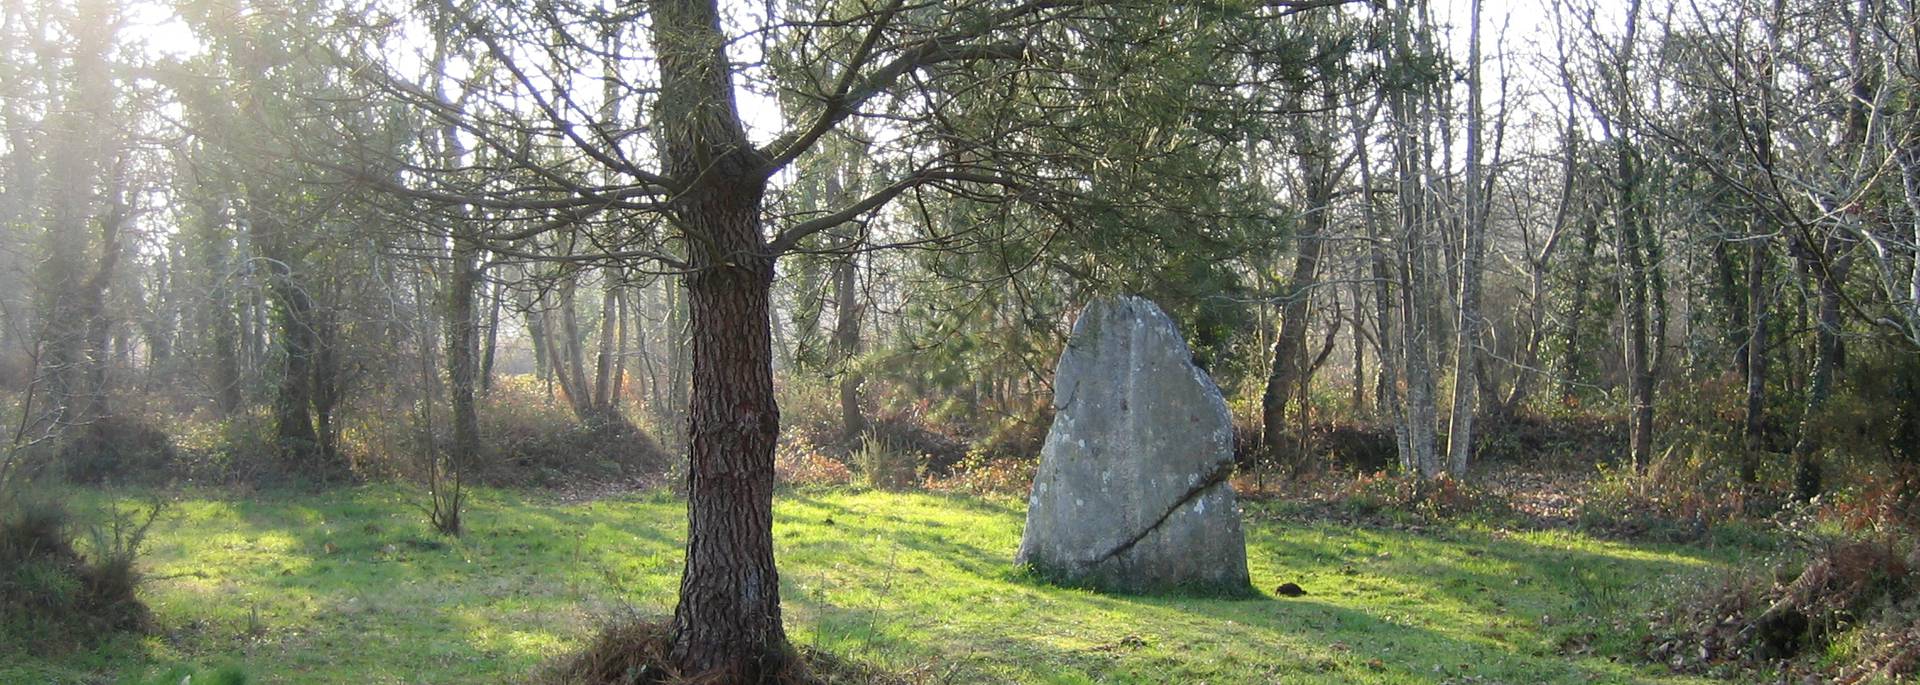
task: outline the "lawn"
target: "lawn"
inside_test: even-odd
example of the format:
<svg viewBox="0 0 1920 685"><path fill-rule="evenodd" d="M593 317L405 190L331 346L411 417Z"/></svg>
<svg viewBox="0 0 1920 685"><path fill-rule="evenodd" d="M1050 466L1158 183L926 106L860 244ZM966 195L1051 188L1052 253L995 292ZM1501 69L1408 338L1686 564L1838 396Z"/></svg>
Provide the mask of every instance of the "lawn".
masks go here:
<svg viewBox="0 0 1920 685"><path fill-rule="evenodd" d="M792 639L920 681L963 683L1481 683L1693 682L1624 659L1638 613L1686 579L1716 572L1737 558L1736 551L1601 541L1567 532L1510 532L1473 526L1403 527L1357 526L1281 515L1260 504L1248 508L1249 561L1260 598L1128 597L1042 585L1010 568L1024 518L1020 500L846 490L793 490L778 495L776 533L788 629ZM370 486L315 494L202 492L174 500L148 538L146 595L160 632L48 661L0 655L0 683L141 682L170 667L236 667L263 683L510 683L580 643L610 616L670 613L677 585L684 504L663 493L564 505L520 492L482 491L472 503L467 536L453 541L430 534L411 490ZM137 502L130 492L77 494L82 503ZM1280 598L1271 591L1285 581L1305 587L1305 597Z"/></svg>

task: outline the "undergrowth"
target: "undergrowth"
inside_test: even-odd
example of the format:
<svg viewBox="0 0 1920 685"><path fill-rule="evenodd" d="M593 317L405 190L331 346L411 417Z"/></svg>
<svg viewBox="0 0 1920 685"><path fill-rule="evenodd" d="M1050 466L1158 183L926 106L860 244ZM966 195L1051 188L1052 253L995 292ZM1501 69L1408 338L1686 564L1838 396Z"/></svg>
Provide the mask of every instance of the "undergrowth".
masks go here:
<svg viewBox="0 0 1920 685"><path fill-rule="evenodd" d="M0 650L21 649L33 654L50 654L87 648L116 633L139 632L151 627L151 613L136 593L143 580L136 564L148 533L163 508L157 502L143 513L133 509L110 507L104 521L81 525L60 500L44 494L10 496L0 507L0 637Z"/></svg>
<svg viewBox="0 0 1920 685"><path fill-rule="evenodd" d="M1841 683L1898 682L1920 676L1920 547L1911 528L1852 528L1815 503L1787 509L1781 516L1782 528L1795 544L1762 563L1702 581L1670 607L1653 615L1644 654L1678 671L1732 677L1777 673L1781 677Z"/></svg>

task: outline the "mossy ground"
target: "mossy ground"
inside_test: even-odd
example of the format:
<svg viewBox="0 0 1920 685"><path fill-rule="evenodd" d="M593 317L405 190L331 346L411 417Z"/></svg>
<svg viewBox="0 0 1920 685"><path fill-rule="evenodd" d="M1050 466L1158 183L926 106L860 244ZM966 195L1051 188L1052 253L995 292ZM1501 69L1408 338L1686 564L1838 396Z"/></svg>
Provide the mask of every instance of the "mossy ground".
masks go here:
<svg viewBox="0 0 1920 685"><path fill-rule="evenodd" d="M1248 505L1249 561L1259 598L1123 597L1042 585L1011 567L1023 519L1019 500L842 490L787 490L778 495L776 533L789 635L796 641L918 681L966 683L1167 683L1692 682L1625 659L1642 610L1662 601L1667 584L1724 568L1739 555L1733 550L1606 542L1564 532L1507 532L1468 525L1407 530L1300 520ZM180 498L150 534L144 592L161 632L51 659L0 652L0 683L142 682L175 668L240 668L257 683L463 683L516 681L587 641L600 624L621 613L668 614L677 588L684 504L660 493L568 505L508 491L480 491L472 502L468 536L454 541L431 534L407 488L371 486L316 494L258 493L238 498L207 491ZM1308 595L1280 599L1271 590L1285 581L1299 583ZM137 492L82 493L80 500L137 499Z"/></svg>

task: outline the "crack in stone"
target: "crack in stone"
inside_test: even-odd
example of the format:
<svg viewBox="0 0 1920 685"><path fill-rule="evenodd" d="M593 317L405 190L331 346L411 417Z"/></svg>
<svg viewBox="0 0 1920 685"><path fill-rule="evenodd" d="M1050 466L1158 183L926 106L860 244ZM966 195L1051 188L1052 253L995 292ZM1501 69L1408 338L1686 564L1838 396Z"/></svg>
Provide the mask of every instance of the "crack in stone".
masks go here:
<svg viewBox="0 0 1920 685"><path fill-rule="evenodd" d="M1129 550L1162 525L1175 513L1209 489L1224 483L1231 474L1234 464L1230 459L1218 465L1208 477L1198 484L1191 488L1178 499L1151 524L1130 538L1087 564L1088 568L1100 565Z"/></svg>

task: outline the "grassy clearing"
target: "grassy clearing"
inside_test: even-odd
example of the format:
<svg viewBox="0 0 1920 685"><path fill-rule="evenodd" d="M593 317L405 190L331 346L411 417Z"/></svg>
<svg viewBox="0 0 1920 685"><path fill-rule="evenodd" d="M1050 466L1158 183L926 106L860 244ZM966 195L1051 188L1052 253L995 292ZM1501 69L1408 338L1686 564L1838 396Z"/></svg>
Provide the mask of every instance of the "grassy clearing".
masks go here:
<svg viewBox="0 0 1920 685"><path fill-rule="evenodd" d="M1512 533L1468 527L1409 531L1290 520L1257 507L1249 513L1249 557L1256 586L1270 593L1256 600L1115 596L1043 586L1013 572L1009 565L1023 523L1021 502L932 494L800 490L780 494L776 527L789 631L796 641L932 682L1125 683L1697 682L1613 661L1634 637L1634 621L1612 622L1658 601L1668 583L1725 567L1733 551L1604 542L1568 533ZM176 502L150 535L145 595L163 632L48 661L0 655L0 682L140 682L173 667L237 667L264 683L511 682L585 640L599 623L619 611L667 614L676 591L684 510L678 501L656 494L561 506L503 490L477 493L466 538L450 541L430 534L407 489L375 486L313 495L272 493L232 499L206 492ZM1269 594L1282 582L1297 582L1311 594L1288 600ZM118 493L81 495L81 500L131 497Z"/></svg>

